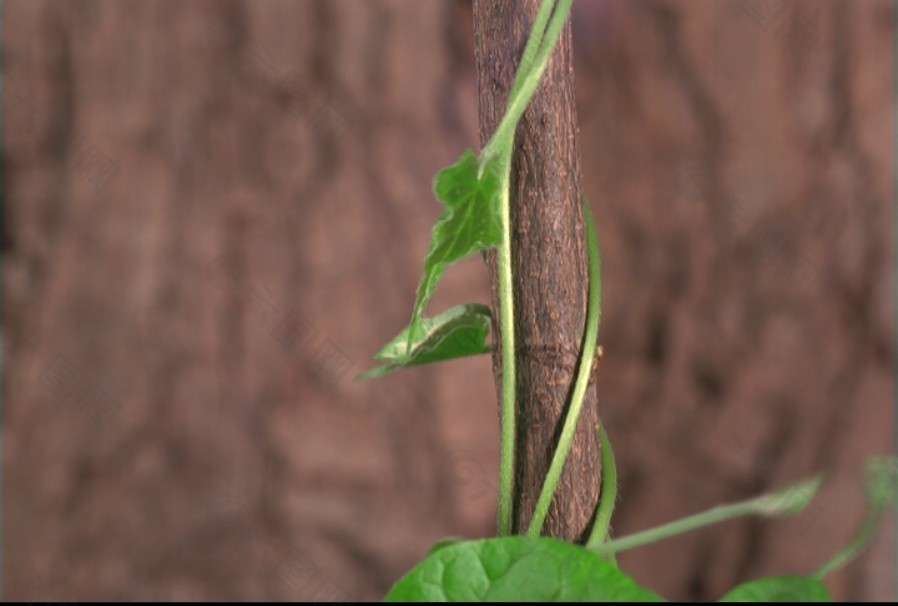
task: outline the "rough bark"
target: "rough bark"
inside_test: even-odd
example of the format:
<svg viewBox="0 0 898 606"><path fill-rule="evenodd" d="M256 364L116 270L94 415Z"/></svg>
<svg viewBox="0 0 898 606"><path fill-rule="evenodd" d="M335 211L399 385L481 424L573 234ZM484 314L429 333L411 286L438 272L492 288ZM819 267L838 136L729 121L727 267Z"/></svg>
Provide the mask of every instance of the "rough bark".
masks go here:
<svg viewBox="0 0 898 606"><path fill-rule="evenodd" d="M543 79L518 128L512 164L512 253L513 257L517 375L517 454L513 528L521 533L527 529L548 470L563 421L582 345L588 288L581 193L581 177L574 92L570 26L568 22ZM518 64L540 0L474 0L475 47L480 105L480 142L485 145L501 120ZM591 383L569 457L545 525L545 534L572 540L580 540L589 527L597 503L599 475L596 387ZM498 278L494 253L489 257L493 318L499 318ZM497 348L493 363L497 387L501 393L501 348ZM500 343L501 327L495 322L496 342Z"/></svg>

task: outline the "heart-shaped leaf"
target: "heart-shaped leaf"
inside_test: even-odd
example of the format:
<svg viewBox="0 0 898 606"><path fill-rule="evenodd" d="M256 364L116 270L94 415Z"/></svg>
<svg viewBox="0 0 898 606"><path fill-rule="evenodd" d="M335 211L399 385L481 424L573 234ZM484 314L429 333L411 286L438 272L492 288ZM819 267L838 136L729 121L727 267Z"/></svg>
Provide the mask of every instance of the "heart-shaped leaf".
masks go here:
<svg viewBox="0 0 898 606"><path fill-rule="evenodd" d="M359 378L366 379L380 377L405 367L442 361L490 352L490 348L486 342L491 327L490 310L487 306L479 304L468 304L455 307L433 318L424 318L414 326L415 334L409 340L409 333L413 327L408 327L387 344L374 358L385 364L365 373Z"/></svg>
<svg viewBox="0 0 898 606"><path fill-rule="evenodd" d="M782 576L756 580L737 586L719 601L724 602L832 602L831 597L826 587L820 581L809 578L794 576Z"/></svg>
<svg viewBox="0 0 898 606"><path fill-rule="evenodd" d="M641 586L602 558L579 546L555 539L517 536L449 544L434 551L393 587L386 599L391 602L414 601L452 602L457 601L539 601L558 602L581 601L663 601L659 596Z"/></svg>

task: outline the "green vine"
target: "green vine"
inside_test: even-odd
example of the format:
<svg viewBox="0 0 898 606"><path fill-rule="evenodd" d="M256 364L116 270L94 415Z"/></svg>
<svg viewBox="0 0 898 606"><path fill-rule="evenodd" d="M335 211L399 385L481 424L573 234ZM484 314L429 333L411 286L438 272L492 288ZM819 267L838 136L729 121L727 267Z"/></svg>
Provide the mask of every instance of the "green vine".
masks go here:
<svg viewBox="0 0 898 606"><path fill-rule="evenodd" d="M583 209L586 217L589 285L589 294L585 333L579 365L573 391L561 434L528 531L529 536L539 536L569 454L584 400L596 354L599 325L601 313L601 270L596 229L590 208L584 199ZM613 506L615 495L608 495L603 493L599 511ZM596 523L601 522L597 515Z"/></svg>
<svg viewBox="0 0 898 606"><path fill-rule="evenodd" d="M499 536L511 535L512 519L512 503L515 473L516 395L515 315L514 310L511 234L511 162L514 149L514 133L520 118L535 93L570 11L572 0L561 0L554 12L545 32L539 31L549 16L552 3L547 1L542 4L536 18L535 25L528 40L521 66L518 71L505 114L493 137L483 150L481 162L481 171L493 157L499 157L501 219L502 223L502 242L497 255L497 265L499 280L500 320L502 340L502 382L500 480L498 522ZM531 61L529 52L535 55Z"/></svg>
<svg viewBox="0 0 898 606"><path fill-rule="evenodd" d="M599 428L600 434L602 484L600 493L601 497L594 524L586 547L594 547L603 543L610 538L610 524L617 497L617 471L616 464L610 441L604 427L600 424ZM611 554L612 559L615 554Z"/></svg>

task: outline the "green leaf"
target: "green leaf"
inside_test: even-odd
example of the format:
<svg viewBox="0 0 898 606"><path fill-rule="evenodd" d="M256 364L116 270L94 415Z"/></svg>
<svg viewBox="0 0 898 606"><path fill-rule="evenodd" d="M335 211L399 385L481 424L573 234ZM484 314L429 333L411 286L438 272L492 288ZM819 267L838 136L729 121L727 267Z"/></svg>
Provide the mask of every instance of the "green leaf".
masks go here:
<svg viewBox="0 0 898 606"><path fill-rule="evenodd" d="M724 602L831 602L832 599L826 587L819 580L795 576L782 576L756 580L737 586L719 601Z"/></svg>
<svg viewBox="0 0 898 606"><path fill-rule="evenodd" d="M430 549L427 555L430 555L441 549L464 542L464 538L454 537L450 537L437 541Z"/></svg>
<svg viewBox="0 0 898 606"><path fill-rule="evenodd" d="M453 543L434 551L396 584L385 599L390 602L421 601L453 602L458 601L663 601L658 595L639 586L636 582L600 557L579 546L555 539L518 536Z"/></svg>
<svg viewBox="0 0 898 606"><path fill-rule="evenodd" d="M379 377L406 367L442 361L490 352L490 348L486 343L491 324L489 307L479 304L468 304L455 307L433 318L424 318L415 325L415 333L410 340L411 325L405 329L385 346L374 358L385 365L364 373L360 378L366 379Z"/></svg>
<svg viewBox="0 0 898 606"><path fill-rule="evenodd" d="M434 226L430 248L424 263L424 274L419 286L411 326L413 333L445 269L477 252L493 248L502 243L502 230L499 197L499 179L494 164L490 162L480 176L478 158L471 150L467 150L456 164L443 170L436 176L434 189L437 198L445 204L446 210Z"/></svg>

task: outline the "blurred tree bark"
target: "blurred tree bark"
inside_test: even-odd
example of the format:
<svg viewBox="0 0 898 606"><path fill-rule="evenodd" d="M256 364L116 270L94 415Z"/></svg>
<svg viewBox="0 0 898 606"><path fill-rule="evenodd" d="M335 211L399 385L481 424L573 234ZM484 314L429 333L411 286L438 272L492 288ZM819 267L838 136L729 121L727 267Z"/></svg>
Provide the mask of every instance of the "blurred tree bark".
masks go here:
<svg viewBox="0 0 898 606"><path fill-rule="evenodd" d="M439 0L199 0L85 1L7 0L2 3L3 111L3 571L4 599L27 601L158 599L258 600L377 599L439 538L495 533L498 433L492 372L484 359L464 360L361 384L351 381L375 351L407 322L432 224L441 211L431 193L431 176L479 138L472 4ZM886 0L605 0L575 3L571 43L576 75L584 190L595 208L603 254L603 359L597 387L619 462L622 499L615 513L614 534L626 534L830 468L830 486L809 513L797 520L736 522L622 555L625 568L670 599L714 599L735 582L767 575L810 572L848 540L864 508L856 480L864 458L893 449L892 193L894 4ZM894 572L889 528L868 552L828 582L838 599L890 599ZM488 273L475 262L450 271L433 302L434 309L488 298ZM523 127L561 138L569 122L531 110ZM509 75L502 70L495 85L501 105ZM582 317L569 326L579 339Z"/></svg>
<svg viewBox="0 0 898 606"><path fill-rule="evenodd" d="M517 453L513 527L516 532L526 533L551 462L573 384L583 339L588 294L577 121L574 93L570 23L560 38L541 85L519 124L512 164L512 217L517 353ZM484 146L500 122L540 0L474 0L475 47L480 101L480 141ZM595 384L590 385L572 447L543 529L546 534L575 541L586 538L598 499L600 475ZM494 252L489 256L493 317L499 318L498 276ZM497 390L501 400L501 350L497 348L493 361ZM495 343L501 343L499 322L494 322Z"/></svg>

